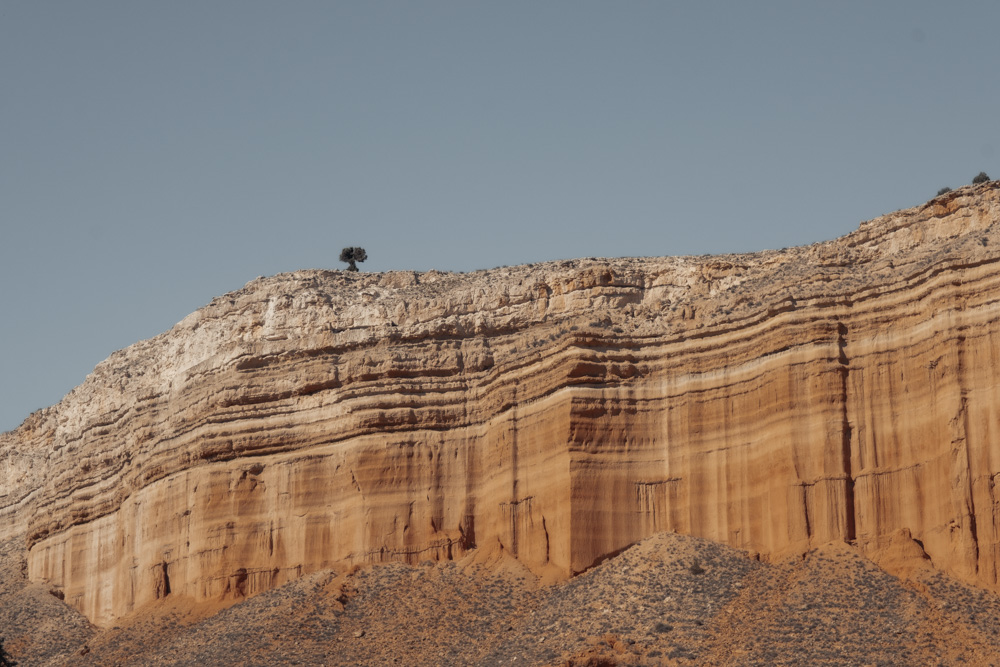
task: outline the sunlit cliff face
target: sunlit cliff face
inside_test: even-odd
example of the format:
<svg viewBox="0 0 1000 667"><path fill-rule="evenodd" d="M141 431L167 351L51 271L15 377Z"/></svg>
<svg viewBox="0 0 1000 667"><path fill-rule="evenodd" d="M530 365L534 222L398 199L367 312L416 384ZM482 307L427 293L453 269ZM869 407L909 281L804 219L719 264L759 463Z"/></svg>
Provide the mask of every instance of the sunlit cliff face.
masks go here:
<svg viewBox="0 0 1000 667"><path fill-rule="evenodd" d="M259 279L192 314L167 333L112 355L58 405L33 415L17 430L0 436L0 537L25 534L30 578L49 584L97 624L106 624L146 602L173 594L201 600L245 597L318 569L357 563L455 558L472 550L503 550L548 577L570 577L653 532L672 531L704 537L771 557L799 553L831 541L849 541L875 555L892 543L960 578L996 589L1000 554L1000 390L1000 185L995 182L948 193L920 207L872 220L844 238L800 248L716 257L575 260L462 274L305 271Z"/></svg>

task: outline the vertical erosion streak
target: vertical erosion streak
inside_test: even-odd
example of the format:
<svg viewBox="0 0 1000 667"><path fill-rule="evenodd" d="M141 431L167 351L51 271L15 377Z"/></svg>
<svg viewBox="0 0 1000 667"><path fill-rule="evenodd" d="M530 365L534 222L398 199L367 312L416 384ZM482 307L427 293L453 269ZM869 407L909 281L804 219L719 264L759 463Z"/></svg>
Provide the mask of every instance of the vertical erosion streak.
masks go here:
<svg viewBox="0 0 1000 667"><path fill-rule="evenodd" d="M510 499L511 535L511 551L515 558L518 554L518 511L519 507L518 488L518 420L517 385L515 384L511 421L511 494Z"/></svg>
<svg viewBox="0 0 1000 667"><path fill-rule="evenodd" d="M979 549L978 530L976 521L975 492L973 482L973 469L968 436L969 424L967 390L969 384L966 377L966 337L963 333L957 337L957 370L958 388L960 396L959 411L954 421L957 433L953 439L955 444L963 449L963 457L961 463L964 468L965 486L963 490L965 494L964 504L968 517L968 527L974 562L974 570L978 575L979 569Z"/></svg>
<svg viewBox="0 0 1000 667"><path fill-rule="evenodd" d="M802 501L804 509L804 515L806 535L808 540L812 540L812 524L809 499L809 491L810 485L804 484L801 485L802 493Z"/></svg>
<svg viewBox="0 0 1000 667"><path fill-rule="evenodd" d="M464 481L465 485L463 517L459 525L460 539L460 547L464 553L476 548L475 516L478 503L476 481L481 478L478 454L479 449L470 445L470 438L464 438L462 442L464 466ZM463 386L462 415L462 424L468 425L472 422L469 411L470 391L470 383L467 375L463 375L465 378ZM460 355L460 364L464 371L464 357ZM488 351L488 343L484 340L484 345Z"/></svg>
<svg viewBox="0 0 1000 667"><path fill-rule="evenodd" d="M541 517L542 523L542 528L544 532L545 538L545 563L548 563L550 559L550 538L544 516Z"/></svg>
<svg viewBox="0 0 1000 667"><path fill-rule="evenodd" d="M475 483L478 478L480 468L475 448L470 446L468 440L465 440L465 499L464 516L459 528L461 536L461 547L465 552L477 547L475 527L476 511L478 504L477 491Z"/></svg>
<svg viewBox="0 0 1000 667"><path fill-rule="evenodd" d="M841 447L842 467L845 477L845 499L846 539L853 542L856 538L855 500L854 495L854 481L852 469L852 428L849 420L848 409L849 376L850 374L849 359L846 353L847 341L847 327L842 322L838 322L838 345L839 349L838 362L840 366L841 382L841 394L840 398L842 419L841 434Z"/></svg>

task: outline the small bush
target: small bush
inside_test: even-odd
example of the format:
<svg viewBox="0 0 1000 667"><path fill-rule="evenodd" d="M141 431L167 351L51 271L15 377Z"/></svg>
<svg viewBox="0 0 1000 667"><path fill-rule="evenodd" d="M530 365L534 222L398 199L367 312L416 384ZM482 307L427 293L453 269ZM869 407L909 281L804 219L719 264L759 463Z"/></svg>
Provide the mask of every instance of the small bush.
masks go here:
<svg viewBox="0 0 1000 667"><path fill-rule="evenodd" d="M946 186L937 191L936 196L940 196L947 193L952 191L952 189L951 188Z"/></svg>
<svg viewBox="0 0 1000 667"><path fill-rule="evenodd" d="M357 272L359 270L357 266L356 262L364 262L367 258L367 254L364 248L358 247L344 247L340 255L339 261L349 263L347 271Z"/></svg>
<svg viewBox="0 0 1000 667"><path fill-rule="evenodd" d="M18 664L12 658L5 650L3 646L3 638L0 638L0 667L14 667Z"/></svg>
<svg viewBox="0 0 1000 667"><path fill-rule="evenodd" d="M981 171L973 180L972 183L975 185L987 182L991 180L989 176L985 172Z"/></svg>

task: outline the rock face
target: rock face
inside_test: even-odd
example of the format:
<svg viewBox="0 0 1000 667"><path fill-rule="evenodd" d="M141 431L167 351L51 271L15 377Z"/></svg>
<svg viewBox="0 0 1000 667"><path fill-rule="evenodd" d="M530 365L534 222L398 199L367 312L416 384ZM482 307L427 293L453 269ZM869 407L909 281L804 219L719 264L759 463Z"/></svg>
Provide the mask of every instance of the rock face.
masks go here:
<svg viewBox="0 0 1000 667"><path fill-rule="evenodd" d="M305 271L258 279L192 314L166 333L113 354L59 404L31 415L19 429L0 435L0 539L24 535L30 579L50 585L96 624L106 624L148 602L171 594L203 600L246 597L319 569L358 563L455 558L473 549L509 552L537 573L568 578L656 531L674 531L723 542L770 558L799 553L831 541L851 541L881 563L922 561L974 584L997 590L1000 564L1000 224L1000 182L949 192L920 207L872 220L842 239L780 251L709 257L576 260L461 274Z"/></svg>

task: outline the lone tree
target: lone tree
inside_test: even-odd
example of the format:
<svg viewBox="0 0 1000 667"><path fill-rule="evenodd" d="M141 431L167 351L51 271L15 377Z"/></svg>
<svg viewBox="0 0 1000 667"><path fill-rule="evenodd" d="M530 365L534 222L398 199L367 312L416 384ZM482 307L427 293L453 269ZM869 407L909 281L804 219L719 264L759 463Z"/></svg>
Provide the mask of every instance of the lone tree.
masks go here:
<svg viewBox="0 0 1000 667"><path fill-rule="evenodd" d="M938 191L936 196L939 196L947 193L952 191L952 189L951 188L946 186L942 188Z"/></svg>
<svg viewBox="0 0 1000 667"><path fill-rule="evenodd" d="M3 646L3 638L0 638L0 667L15 667L17 664L5 650Z"/></svg>
<svg viewBox="0 0 1000 667"><path fill-rule="evenodd" d="M339 261L350 263L346 271L359 271L356 262L364 262L367 258L367 254L364 248L358 247L345 247L341 252L339 259Z"/></svg>
<svg viewBox="0 0 1000 667"><path fill-rule="evenodd" d="M988 182L990 179L988 175L982 171L973 179L972 183L975 185Z"/></svg>

